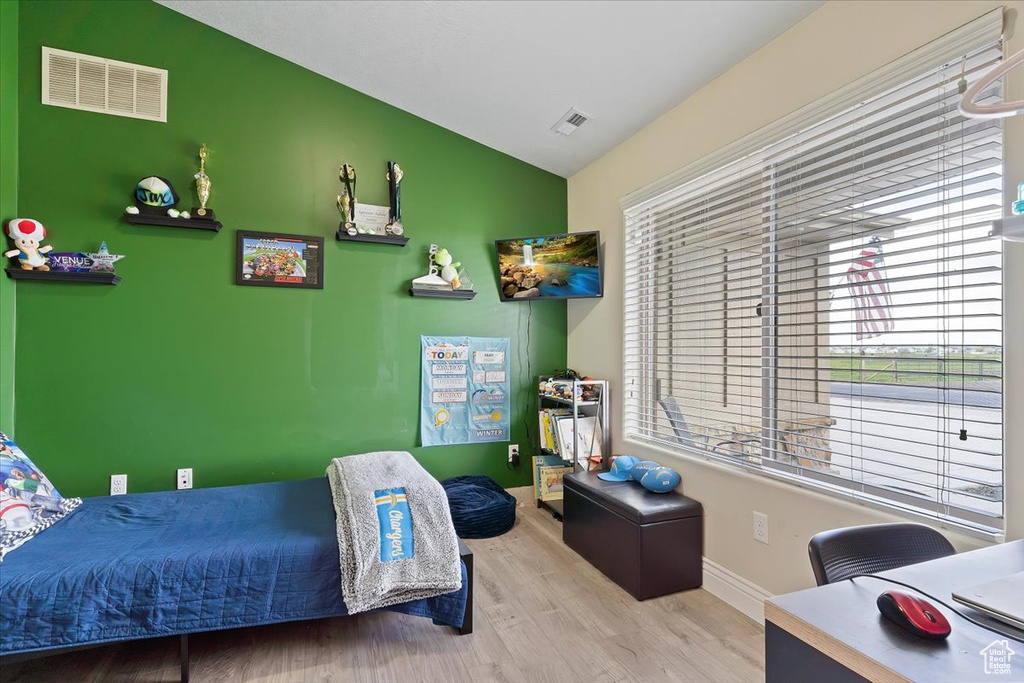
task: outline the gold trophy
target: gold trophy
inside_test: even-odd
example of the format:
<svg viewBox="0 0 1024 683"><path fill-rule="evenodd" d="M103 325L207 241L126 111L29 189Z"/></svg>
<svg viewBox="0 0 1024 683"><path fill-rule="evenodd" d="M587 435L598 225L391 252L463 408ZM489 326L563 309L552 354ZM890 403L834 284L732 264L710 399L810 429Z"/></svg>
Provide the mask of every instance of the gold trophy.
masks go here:
<svg viewBox="0 0 1024 683"><path fill-rule="evenodd" d="M347 194L337 195L336 205L342 217L341 229L346 231L349 235L354 235L358 233L353 222L351 222L351 202L350 198Z"/></svg>
<svg viewBox="0 0 1024 683"><path fill-rule="evenodd" d="M205 171L205 165L209 152L205 143L199 148L200 167L198 171L194 176L197 196L200 204L199 207L193 207L191 214L196 218L206 220L215 220L214 212L206 206L210 196L211 182Z"/></svg>

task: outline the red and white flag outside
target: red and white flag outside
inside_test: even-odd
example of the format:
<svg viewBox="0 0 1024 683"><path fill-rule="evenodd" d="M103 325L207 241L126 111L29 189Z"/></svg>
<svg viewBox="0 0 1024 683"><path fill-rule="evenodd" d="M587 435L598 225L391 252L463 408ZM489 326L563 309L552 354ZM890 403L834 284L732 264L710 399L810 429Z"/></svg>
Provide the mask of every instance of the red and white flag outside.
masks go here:
<svg viewBox="0 0 1024 683"><path fill-rule="evenodd" d="M853 306L856 316L856 338L860 340L873 338L895 329L891 310L892 302L883 269L884 263L880 238L874 235L848 269L847 275Z"/></svg>

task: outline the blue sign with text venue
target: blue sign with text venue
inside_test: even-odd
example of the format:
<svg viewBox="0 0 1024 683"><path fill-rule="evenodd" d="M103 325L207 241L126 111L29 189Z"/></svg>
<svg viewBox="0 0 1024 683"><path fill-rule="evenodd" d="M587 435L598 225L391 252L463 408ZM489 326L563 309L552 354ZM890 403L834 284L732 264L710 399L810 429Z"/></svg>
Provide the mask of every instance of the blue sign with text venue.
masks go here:
<svg viewBox="0 0 1024 683"><path fill-rule="evenodd" d="M382 562L413 558L414 552L411 513L404 487L375 491L375 501L380 530L380 558Z"/></svg>

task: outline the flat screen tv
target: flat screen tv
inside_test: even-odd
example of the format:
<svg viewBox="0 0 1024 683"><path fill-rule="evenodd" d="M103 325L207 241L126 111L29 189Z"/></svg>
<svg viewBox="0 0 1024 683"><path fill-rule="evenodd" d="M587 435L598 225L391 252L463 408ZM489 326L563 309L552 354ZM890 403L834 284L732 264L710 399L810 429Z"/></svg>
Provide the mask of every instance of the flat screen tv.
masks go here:
<svg viewBox="0 0 1024 683"><path fill-rule="evenodd" d="M597 298L603 296L599 231L579 233L497 240L496 248L500 281L501 301L524 301L581 298Z"/></svg>

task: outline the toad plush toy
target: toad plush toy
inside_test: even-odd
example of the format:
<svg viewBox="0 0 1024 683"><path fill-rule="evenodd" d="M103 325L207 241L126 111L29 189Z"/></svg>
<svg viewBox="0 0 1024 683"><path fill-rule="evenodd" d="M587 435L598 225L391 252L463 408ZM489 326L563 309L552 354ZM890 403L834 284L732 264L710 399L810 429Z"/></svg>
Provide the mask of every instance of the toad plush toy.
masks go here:
<svg viewBox="0 0 1024 683"><path fill-rule="evenodd" d="M47 258L43 255L52 250L52 246L40 247L41 241L46 238L46 229L41 223L33 219L17 218L8 222L6 231L16 248L3 254L7 257L17 257L22 270L33 270L48 271Z"/></svg>

